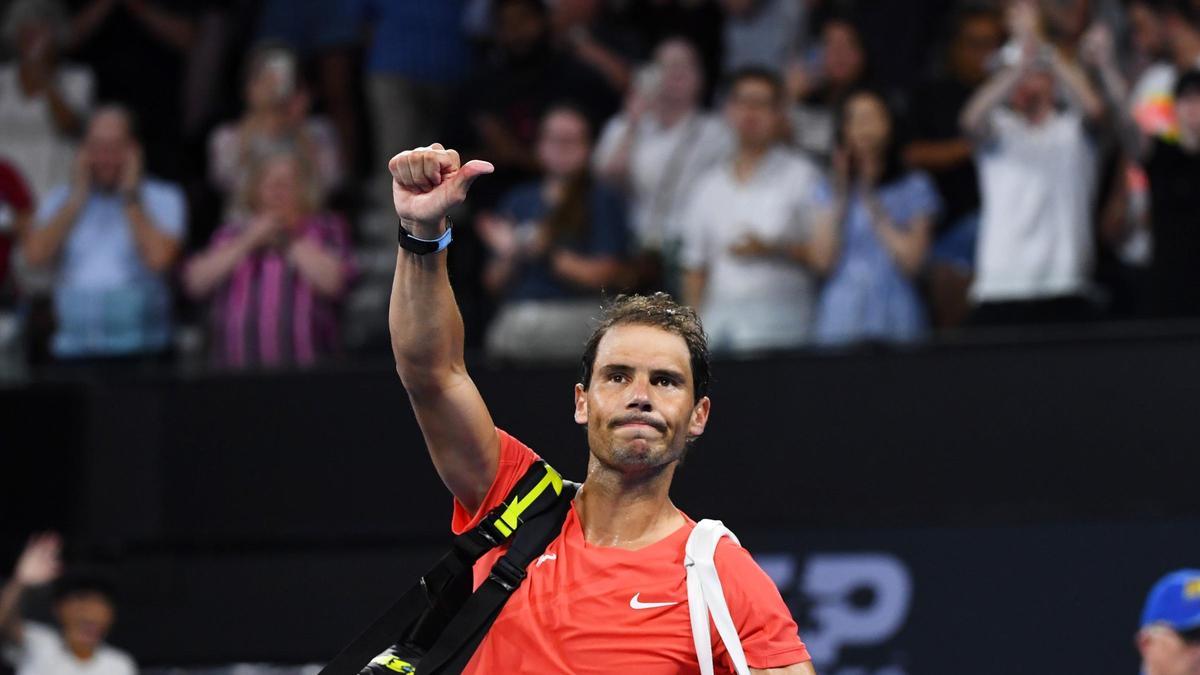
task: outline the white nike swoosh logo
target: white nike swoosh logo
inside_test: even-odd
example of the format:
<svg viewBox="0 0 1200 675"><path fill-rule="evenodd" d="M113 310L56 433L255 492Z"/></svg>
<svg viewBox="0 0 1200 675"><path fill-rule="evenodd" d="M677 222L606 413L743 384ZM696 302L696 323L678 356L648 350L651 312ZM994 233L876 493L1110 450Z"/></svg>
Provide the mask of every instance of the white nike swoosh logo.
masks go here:
<svg viewBox="0 0 1200 675"><path fill-rule="evenodd" d="M556 560L557 558L556 554L544 554L539 557L534 567L540 567L544 562Z"/></svg>
<svg viewBox="0 0 1200 675"><path fill-rule="evenodd" d="M666 607L680 604L678 601L674 602L641 602L639 599L641 593L636 593L631 599L629 604L632 609L645 609Z"/></svg>

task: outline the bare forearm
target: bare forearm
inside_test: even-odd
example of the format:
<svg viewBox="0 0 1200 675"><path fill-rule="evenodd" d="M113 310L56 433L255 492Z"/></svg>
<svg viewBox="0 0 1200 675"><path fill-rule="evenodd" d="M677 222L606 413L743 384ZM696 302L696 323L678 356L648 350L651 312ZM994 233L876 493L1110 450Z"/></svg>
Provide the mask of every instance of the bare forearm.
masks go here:
<svg viewBox="0 0 1200 675"><path fill-rule="evenodd" d="M255 245L248 236L242 235L211 251L201 254L189 263L184 274L184 284L189 295L194 298L201 298L208 295L231 276L236 268L253 249Z"/></svg>
<svg viewBox="0 0 1200 675"><path fill-rule="evenodd" d="M1020 79L1022 72L1020 68L1010 67L994 76L971 98L960 117L960 124L964 132L974 136L981 136L985 131L987 116L1006 99Z"/></svg>
<svg viewBox="0 0 1200 675"><path fill-rule="evenodd" d="M193 22L188 19L174 15L168 11L146 1L132 3L135 16L144 24L151 34L155 35L158 39L179 51L184 52L188 51L194 42L196 32Z"/></svg>
<svg viewBox="0 0 1200 675"><path fill-rule="evenodd" d="M346 281L346 266L340 257L309 241L302 241L294 244L290 251L290 258L301 276L323 296L331 298L339 297L345 289Z"/></svg>
<svg viewBox="0 0 1200 675"><path fill-rule="evenodd" d="M19 644L22 640L20 609L20 603L25 587L15 580L9 580L0 591L0 634L6 642Z"/></svg>
<svg viewBox="0 0 1200 675"><path fill-rule="evenodd" d="M398 251L389 312L389 325L393 351L398 372L407 389L418 388L448 373L465 370L463 363L464 327L448 277L445 252L417 255L399 247ZM419 234L413 229L415 236L431 239L436 233Z"/></svg>
<svg viewBox="0 0 1200 675"><path fill-rule="evenodd" d="M50 86L47 91L47 99L54 124L60 134L72 136L78 133L81 127L81 121L78 115L63 98L56 86Z"/></svg>
<svg viewBox="0 0 1200 675"><path fill-rule="evenodd" d="M875 206L872 217L876 233L902 272L909 276L915 276L923 265L929 248L931 223L927 217L920 217L903 229L897 227L890 217Z"/></svg>
<svg viewBox="0 0 1200 675"><path fill-rule="evenodd" d="M555 274L563 280L574 285L589 289L602 289L613 284L620 274L622 266L618 260L611 258L591 258L571 253L563 252L555 256L553 266Z"/></svg>
<svg viewBox="0 0 1200 675"><path fill-rule="evenodd" d="M138 203L131 202L126 205L125 212L129 221L136 247L147 268L155 272L165 271L174 261L180 250L179 242L156 227L150 217Z"/></svg>
<svg viewBox="0 0 1200 675"><path fill-rule="evenodd" d="M1055 53L1051 60L1053 70L1057 78L1062 84L1070 103L1076 107L1091 121L1097 121L1102 117L1105 111L1104 101L1098 96L1084 73Z"/></svg>
<svg viewBox="0 0 1200 675"><path fill-rule="evenodd" d="M60 210L53 215L45 226L28 231L22 243L23 256L31 266L43 266L49 264L58 254L65 240L78 217L86 198L86 194L73 194Z"/></svg>

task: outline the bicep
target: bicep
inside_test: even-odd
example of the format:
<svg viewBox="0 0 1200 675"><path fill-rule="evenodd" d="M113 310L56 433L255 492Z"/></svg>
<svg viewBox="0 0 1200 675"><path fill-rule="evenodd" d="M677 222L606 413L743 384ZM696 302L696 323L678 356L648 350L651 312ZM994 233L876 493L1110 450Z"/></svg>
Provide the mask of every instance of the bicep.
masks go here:
<svg viewBox="0 0 1200 675"><path fill-rule="evenodd" d="M408 386L410 400L434 465L443 482L459 502L470 511L478 509L496 476L499 454L499 437L490 414L477 387L464 370L441 376L436 383L418 387Z"/></svg>

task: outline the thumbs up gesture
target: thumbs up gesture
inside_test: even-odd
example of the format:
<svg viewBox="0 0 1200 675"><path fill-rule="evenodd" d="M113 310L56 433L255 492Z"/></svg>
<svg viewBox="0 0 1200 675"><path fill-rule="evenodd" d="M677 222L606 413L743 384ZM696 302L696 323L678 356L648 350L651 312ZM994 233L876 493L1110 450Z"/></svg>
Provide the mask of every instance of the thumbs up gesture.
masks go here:
<svg viewBox="0 0 1200 675"><path fill-rule="evenodd" d="M430 146L400 152L389 161L389 170L392 175L394 206L405 227L421 238L436 238L441 232L441 221L450 209L463 202L470 187L477 177L494 172L493 164L475 159L462 165L457 151L445 149L441 144L435 143Z"/></svg>

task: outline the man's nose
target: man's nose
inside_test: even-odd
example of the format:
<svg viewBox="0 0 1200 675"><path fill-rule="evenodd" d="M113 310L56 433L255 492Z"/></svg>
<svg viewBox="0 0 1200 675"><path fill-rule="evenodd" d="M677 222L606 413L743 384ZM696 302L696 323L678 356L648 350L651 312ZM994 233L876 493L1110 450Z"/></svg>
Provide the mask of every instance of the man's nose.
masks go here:
<svg viewBox="0 0 1200 675"><path fill-rule="evenodd" d="M650 386L648 380L639 379L634 380L633 386L630 389L630 398L627 404L627 408L640 410L644 412L648 412L652 410L652 403L649 395L650 391Z"/></svg>

